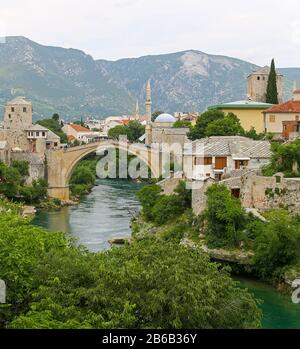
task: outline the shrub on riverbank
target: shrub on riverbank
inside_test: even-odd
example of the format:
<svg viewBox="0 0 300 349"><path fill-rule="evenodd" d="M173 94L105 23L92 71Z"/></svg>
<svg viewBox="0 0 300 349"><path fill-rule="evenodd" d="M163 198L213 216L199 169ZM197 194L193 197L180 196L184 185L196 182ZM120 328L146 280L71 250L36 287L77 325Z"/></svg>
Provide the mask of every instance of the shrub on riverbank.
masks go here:
<svg viewBox="0 0 300 349"><path fill-rule="evenodd" d="M183 214L187 209L191 207L191 190L186 190L186 185L184 181L181 181L175 190L173 195L166 196L161 194L161 187L158 185L150 185L143 188L139 191L138 196L143 208L142 209L143 215L145 216L146 220L154 222L157 225L162 225Z"/></svg>
<svg viewBox="0 0 300 349"><path fill-rule="evenodd" d="M28 162L24 161L14 161L10 167L1 162L0 163L0 194L4 195L5 197L14 201L24 202L29 204L38 203L46 198L47 194L47 182L43 179L38 179L33 181L32 185L26 185L26 180L29 173L29 166Z"/></svg>
<svg viewBox="0 0 300 349"><path fill-rule="evenodd" d="M11 213L1 213L0 218L0 262L1 278L6 281L8 306L0 307L2 321L0 326L12 328L189 328L254 328L260 325L261 314L253 297L245 290L238 287L226 270L211 262L201 253L172 242L159 242L154 239L148 239L98 254L89 253L83 248L77 247L60 233L50 233L40 228L31 226L29 222Z"/></svg>

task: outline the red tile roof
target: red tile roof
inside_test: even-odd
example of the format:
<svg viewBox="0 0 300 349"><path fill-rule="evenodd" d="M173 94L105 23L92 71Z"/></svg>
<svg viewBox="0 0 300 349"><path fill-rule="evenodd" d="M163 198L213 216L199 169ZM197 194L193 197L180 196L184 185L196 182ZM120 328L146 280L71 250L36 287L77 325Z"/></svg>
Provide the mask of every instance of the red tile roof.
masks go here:
<svg viewBox="0 0 300 349"><path fill-rule="evenodd" d="M291 100L284 103L278 105L274 105L274 106L266 110L265 112L270 113L300 113L300 101L295 101Z"/></svg>
<svg viewBox="0 0 300 349"><path fill-rule="evenodd" d="M77 139L72 135L68 135L70 136L67 136L68 141L71 142Z"/></svg>
<svg viewBox="0 0 300 349"><path fill-rule="evenodd" d="M300 93L300 89L296 89L296 91L295 89L293 93L298 94Z"/></svg>
<svg viewBox="0 0 300 349"><path fill-rule="evenodd" d="M80 132L90 132L90 130L80 125L74 124L70 124L69 126L73 128L75 131Z"/></svg>

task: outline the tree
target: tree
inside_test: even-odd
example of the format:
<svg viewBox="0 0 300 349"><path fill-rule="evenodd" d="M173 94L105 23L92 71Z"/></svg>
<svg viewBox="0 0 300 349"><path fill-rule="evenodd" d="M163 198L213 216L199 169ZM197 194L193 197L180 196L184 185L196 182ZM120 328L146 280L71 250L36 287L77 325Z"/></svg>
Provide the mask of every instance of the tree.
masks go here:
<svg viewBox="0 0 300 349"><path fill-rule="evenodd" d="M124 125L119 125L112 128L108 131L108 134L109 138L115 139L119 139L120 135L125 135L128 139L129 131Z"/></svg>
<svg viewBox="0 0 300 349"><path fill-rule="evenodd" d="M60 117L58 113L54 113L56 114L53 114L52 119L56 121L58 124Z"/></svg>
<svg viewBox="0 0 300 349"><path fill-rule="evenodd" d="M242 135L244 134L244 130L241 125L239 120L236 115L232 113L228 113L224 118L213 121L208 124L206 128L204 133L206 137L215 136L231 136Z"/></svg>
<svg viewBox="0 0 300 349"><path fill-rule="evenodd" d="M268 216L268 222L262 226L262 230L255 241L254 247L255 257L255 266L259 274L263 277L275 277L281 275L281 269L286 266L291 264L295 261L300 237L300 233L299 222L294 218L289 216L287 212L277 210L276 212L272 213Z"/></svg>
<svg viewBox="0 0 300 349"><path fill-rule="evenodd" d="M62 130L62 127L60 123L60 122L53 118L50 119L45 119L37 121L37 125L38 124L50 130L60 137L61 144L62 143L68 143L67 136Z"/></svg>
<svg viewBox="0 0 300 349"><path fill-rule="evenodd" d="M28 161L13 161L12 163L12 167L18 170L18 171L22 177L30 176L29 175L29 165Z"/></svg>
<svg viewBox="0 0 300 349"><path fill-rule="evenodd" d="M120 135L126 135L128 140L131 142L137 142L141 136L145 133L145 128L140 122L133 120L135 121L129 121L128 125L119 125L109 130L108 135L111 138L115 139L119 139Z"/></svg>
<svg viewBox="0 0 300 349"><path fill-rule="evenodd" d="M255 328L260 325L261 315L257 302L249 292L239 287L231 278L227 270L210 261L208 257L196 250L187 248L176 243L159 241L155 239L147 239L102 253L93 254L73 245L63 234L50 234L42 229L14 222L14 226L6 222L0 232L0 239L4 247L0 251L1 277L5 278L11 291L8 296L8 300L12 307L6 310L1 318L5 327L19 329L69 329L142 328L201 329L234 328Z"/></svg>
<svg viewBox="0 0 300 349"><path fill-rule="evenodd" d="M133 142L137 142L141 136L145 133L145 127L138 121L132 120L134 121L129 121L128 125L127 126L129 129L128 135L129 141Z"/></svg>
<svg viewBox="0 0 300 349"><path fill-rule="evenodd" d="M206 129L208 125L212 122L217 120L224 119L225 115L222 111L215 109L211 110L209 110L202 114L197 118L196 125L192 128L191 129L189 135L188 135L191 140L194 140L206 137Z"/></svg>
<svg viewBox="0 0 300 349"><path fill-rule="evenodd" d="M142 212L146 219L147 220L151 221L154 217L152 211L152 210L154 206L160 197L161 192L162 190L160 186L156 185L150 185L143 187L137 194L137 196L142 206Z"/></svg>
<svg viewBox="0 0 300 349"><path fill-rule="evenodd" d="M173 124L173 128L191 128L192 126L190 121L178 120Z"/></svg>
<svg viewBox="0 0 300 349"><path fill-rule="evenodd" d="M277 74L276 72L274 59L272 59L270 72L269 75L267 87L266 102L266 103L275 104L279 104L278 99L277 80Z"/></svg>
<svg viewBox="0 0 300 349"><path fill-rule="evenodd" d="M272 153L272 157L271 164L267 166L263 169L263 174L266 176L272 176L278 172L283 172L286 177L292 177L299 176L299 173L294 171L294 165L297 164L298 169L300 166L300 140L293 141L295 142L284 144L280 144L274 141L271 146Z"/></svg>
<svg viewBox="0 0 300 349"><path fill-rule="evenodd" d="M254 140L260 140L264 138L265 136L265 134L261 133L262 134L257 134L257 133L254 127L250 127L252 128L248 131L245 131L244 136L248 138L250 138Z"/></svg>
<svg viewBox="0 0 300 349"><path fill-rule="evenodd" d="M209 243L214 247L238 246L241 238L241 231L245 228L247 221L246 217L247 217L239 199L232 197L230 192L225 185L219 185L215 184L208 188L206 193L207 197L207 209L205 215L207 222L207 230L206 234Z"/></svg>

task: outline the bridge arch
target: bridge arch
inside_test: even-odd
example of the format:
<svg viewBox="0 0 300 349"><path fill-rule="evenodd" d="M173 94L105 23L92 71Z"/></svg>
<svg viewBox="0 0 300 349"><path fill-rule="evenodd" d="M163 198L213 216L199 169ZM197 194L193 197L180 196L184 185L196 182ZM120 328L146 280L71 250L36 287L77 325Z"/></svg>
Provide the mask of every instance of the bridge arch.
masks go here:
<svg viewBox="0 0 300 349"><path fill-rule="evenodd" d="M63 200L69 200L69 182L72 174L78 163L85 157L100 150L105 150L109 148L118 148L119 150L123 150L137 157L147 165L155 178L159 178L160 174L160 157L159 152L154 151L141 144L134 145L130 144L111 141L104 141L97 143L93 143L81 146L65 149L48 151L47 156L47 176L49 188L48 190L49 196Z"/></svg>

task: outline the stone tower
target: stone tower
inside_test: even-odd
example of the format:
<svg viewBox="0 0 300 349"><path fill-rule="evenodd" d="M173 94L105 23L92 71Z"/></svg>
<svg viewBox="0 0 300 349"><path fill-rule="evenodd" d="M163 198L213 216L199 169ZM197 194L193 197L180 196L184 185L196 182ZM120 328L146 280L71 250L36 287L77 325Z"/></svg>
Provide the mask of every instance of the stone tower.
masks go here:
<svg viewBox="0 0 300 349"><path fill-rule="evenodd" d="M32 126L32 104L23 97L17 97L5 105L4 118L4 129L11 130L25 131Z"/></svg>
<svg viewBox="0 0 300 349"><path fill-rule="evenodd" d="M147 124L151 124L152 110L151 90L151 85L150 80L148 80L146 90L146 110Z"/></svg>
<svg viewBox="0 0 300 349"><path fill-rule="evenodd" d="M139 120L140 119L139 104L138 100L137 99L134 112L134 116L135 120Z"/></svg>
<svg viewBox="0 0 300 349"><path fill-rule="evenodd" d="M145 107L146 105L146 133L145 144L150 145L152 142L152 121L151 123L152 115L152 109L151 90L151 85L150 80L148 80L146 90L146 102Z"/></svg>
<svg viewBox="0 0 300 349"><path fill-rule="evenodd" d="M270 72L270 67L266 66L256 71L251 73L247 78L248 82L247 91L248 98L253 101L264 103L266 102L266 96L268 80ZM278 97L279 103L283 103L283 81L284 77L281 74L277 74L277 83Z"/></svg>

